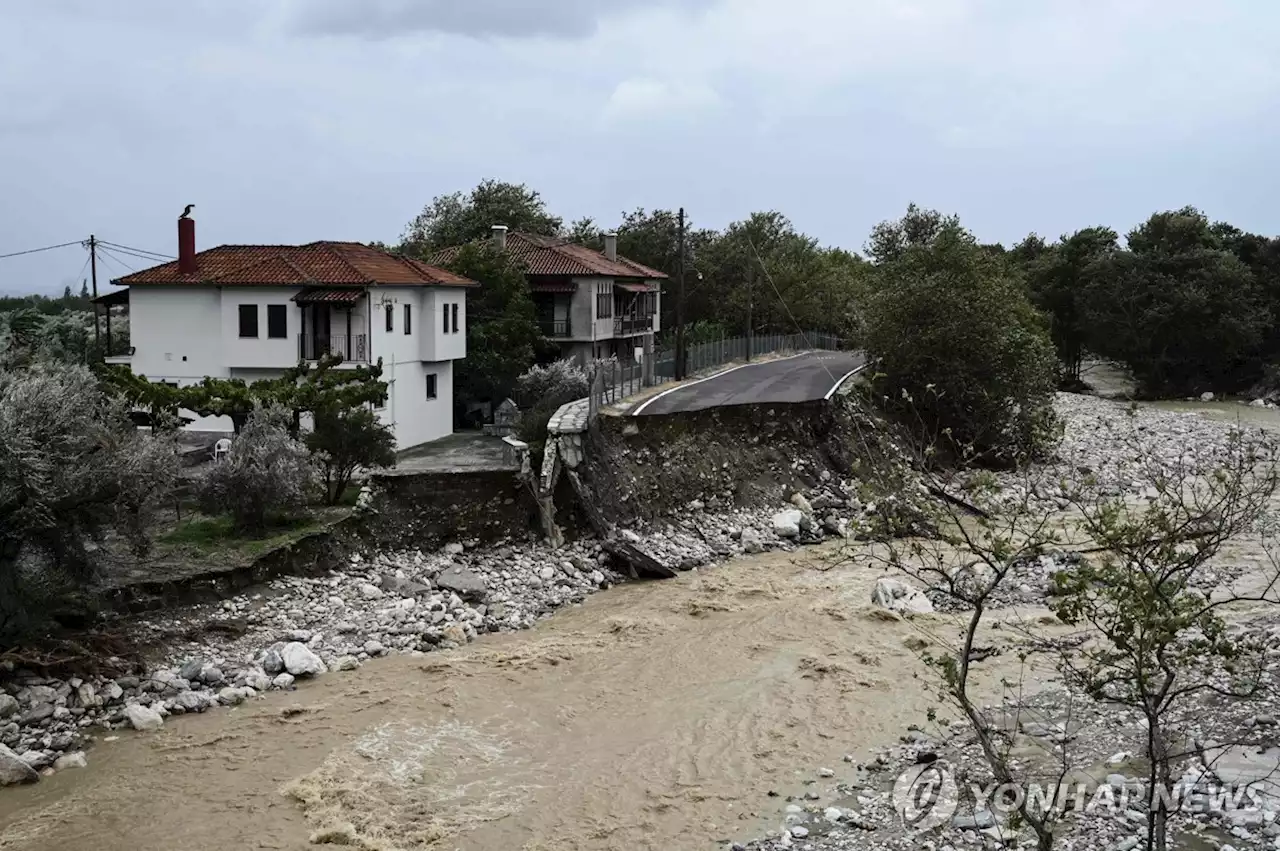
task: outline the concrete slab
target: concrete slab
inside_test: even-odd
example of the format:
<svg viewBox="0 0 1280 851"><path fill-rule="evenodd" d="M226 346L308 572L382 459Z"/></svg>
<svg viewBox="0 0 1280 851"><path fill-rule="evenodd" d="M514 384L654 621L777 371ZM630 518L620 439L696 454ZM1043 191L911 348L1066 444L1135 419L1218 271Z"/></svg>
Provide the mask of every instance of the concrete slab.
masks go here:
<svg viewBox="0 0 1280 851"><path fill-rule="evenodd" d="M504 445L501 437L484 435L480 432L458 432L442 439L410 448L399 455L396 468L386 471L385 475L408 474L428 472L467 472L501 470L517 471L519 467L504 460Z"/></svg>

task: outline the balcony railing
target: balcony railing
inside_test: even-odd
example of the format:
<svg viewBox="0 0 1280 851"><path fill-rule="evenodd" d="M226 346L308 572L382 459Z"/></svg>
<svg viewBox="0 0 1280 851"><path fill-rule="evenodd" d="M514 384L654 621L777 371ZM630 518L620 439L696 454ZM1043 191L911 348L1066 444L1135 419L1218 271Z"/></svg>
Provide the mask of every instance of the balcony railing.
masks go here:
<svg viewBox="0 0 1280 851"><path fill-rule="evenodd" d="M317 360L332 354L340 354L344 361L368 362L367 339L365 335L320 335L304 334L299 336L299 359L310 361Z"/></svg>
<svg viewBox="0 0 1280 851"><path fill-rule="evenodd" d="M540 330L543 336L549 338L566 338L570 336L570 323L568 319L545 319L539 320L539 324Z"/></svg>
<svg viewBox="0 0 1280 851"><path fill-rule="evenodd" d="M614 321L614 335L625 335L647 333L653 331L653 316L632 316L617 316Z"/></svg>

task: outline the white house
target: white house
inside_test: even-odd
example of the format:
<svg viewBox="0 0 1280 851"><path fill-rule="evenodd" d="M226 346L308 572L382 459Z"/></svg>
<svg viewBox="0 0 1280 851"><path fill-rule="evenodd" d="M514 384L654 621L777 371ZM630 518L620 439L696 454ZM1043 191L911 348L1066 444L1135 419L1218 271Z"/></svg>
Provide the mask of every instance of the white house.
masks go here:
<svg viewBox="0 0 1280 851"><path fill-rule="evenodd" d="M315 242L304 245L225 245L196 253L194 220L179 219L179 259L111 282L127 288L99 300L129 304L131 354L108 358L108 362L128 364L135 374L184 387L206 377L241 378L249 382L278 376L301 360L313 361L331 352L343 355L345 367L382 362L390 396L380 413L402 450L452 433L454 361L466 356L466 291L477 283L431 265L350 242ZM231 430L227 418L206 418L191 424L193 430Z"/></svg>
<svg viewBox="0 0 1280 851"><path fill-rule="evenodd" d="M544 337L559 344L562 356L582 359L616 357L623 362L636 360L636 352L652 353L660 315L661 282L667 278L666 274L618 255L616 234L606 234L604 252L557 237L509 231L506 226L496 225L492 229L492 242L523 266ZM443 264L456 257L460 247L446 248L431 259Z"/></svg>

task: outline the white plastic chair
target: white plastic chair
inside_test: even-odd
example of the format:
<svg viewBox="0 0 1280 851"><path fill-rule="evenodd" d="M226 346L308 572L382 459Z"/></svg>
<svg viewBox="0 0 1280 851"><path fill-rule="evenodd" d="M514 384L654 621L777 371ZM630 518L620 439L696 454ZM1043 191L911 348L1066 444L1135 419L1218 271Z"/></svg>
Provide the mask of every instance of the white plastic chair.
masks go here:
<svg viewBox="0 0 1280 851"><path fill-rule="evenodd" d="M230 439L222 438L215 442L213 453L213 461L219 462L228 456L231 445Z"/></svg>

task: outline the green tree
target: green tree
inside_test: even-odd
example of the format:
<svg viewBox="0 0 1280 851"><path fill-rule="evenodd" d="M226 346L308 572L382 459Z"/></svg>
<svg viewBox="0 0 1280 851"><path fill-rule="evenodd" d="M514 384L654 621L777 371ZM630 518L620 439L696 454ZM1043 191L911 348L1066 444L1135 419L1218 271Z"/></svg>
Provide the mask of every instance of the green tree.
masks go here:
<svg viewBox="0 0 1280 851"><path fill-rule="evenodd" d="M459 421L470 403L499 402L513 394L519 376L535 362L542 340L533 303L523 269L506 253L498 250L488 242L467 243L449 265L450 270L481 284L467 299L467 357L455 363L454 385L455 413Z"/></svg>
<svg viewBox="0 0 1280 851"><path fill-rule="evenodd" d="M1127 364L1144 393L1184 395L1209 390L1230 392L1241 389L1261 375L1262 345L1272 317L1252 271L1222 244L1204 216L1192 208L1157 214L1128 234L1129 252L1112 252L1087 265L1083 276L1086 282L1085 315L1089 348L1097 354Z"/></svg>
<svg viewBox="0 0 1280 851"><path fill-rule="evenodd" d="M573 242L598 250L604 250L604 232L591 217L583 217L573 222L565 232L564 237Z"/></svg>
<svg viewBox="0 0 1280 851"><path fill-rule="evenodd" d="M1078 231L1070 236L1065 236L1056 244L1048 246L1034 233L1010 252L1010 258L1026 277L1032 301L1050 320L1050 332L1067 384L1079 383L1084 348L1088 337L1084 283L1085 270L1094 262L1111 256L1118 251L1118 235L1109 228L1095 227Z"/></svg>
<svg viewBox="0 0 1280 851"><path fill-rule="evenodd" d="M320 465L322 478L328 503L334 505L340 502L355 472L359 469L395 466L396 458L394 435L369 408L340 408L332 410L323 409L315 411L313 428L305 437L305 444Z"/></svg>
<svg viewBox="0 0 1280 851"><path fill-rule="evenodd" d="M407 227L401 239L400 250L408 254L425 257L443 248L462 245L488 237L493 225L507 225L511 230L550 235L559 235L564 221L549 212L539 193L523 184L516 184L487 179L468 193L459 192L435 197Z"/></svg>
<svg viewBox="0 0 1280 851"><path fill-rule="evenodd" d="M1031 306L1022 283L1003 260L984 250L956 218L911 208L902 220L877 226L871 243L875 264L876 290L868 309L866 348L878 361L877 388L889 409L914 420L914 425L927 434L948 433L953 447L962 447L967 460L995 463L1017 463L1046 450L1055 438L1052 396L1056 382L1056 362L1043 317Z"/></svg>
<svg viewBox="0 0 1280 851"><path fill-rule="evenodd" d="M197 384L180 388L152 382L122 366L105 366L98 369L102 380L119 396L130 405L148 412L156 423L175 423L180 409L189 410L202 417L225 416L231 419L234 431L239 434L255 410L264 406L279 406L291 411L291 433L296 437L300 432L302 416L321 410L346 410L385 402L388 390L386 382L382 381L382 362L350 368L339 368L343 362L341 355L332 354L314 363L302 362L286 371L278 378L249 383L239 378L206 377Z"/></svg>

